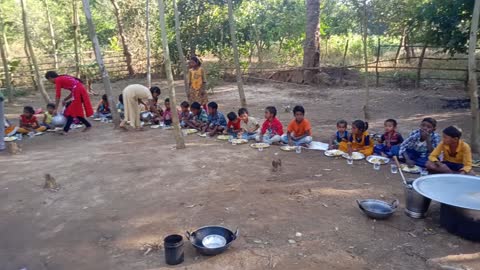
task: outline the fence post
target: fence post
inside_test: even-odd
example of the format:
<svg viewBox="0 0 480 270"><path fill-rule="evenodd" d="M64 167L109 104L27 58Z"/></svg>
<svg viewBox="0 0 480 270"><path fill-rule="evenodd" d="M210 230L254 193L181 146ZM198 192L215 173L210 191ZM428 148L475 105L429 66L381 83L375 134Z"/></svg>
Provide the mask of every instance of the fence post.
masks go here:
<svg viewBox="0 0 480 270"><path fill-rule="evenodd" d="M342 63L342 67L340 79L340 82L343 82L343 78L345 70L345 65L346 55L348 50L349 44L349 39L347 39L347 40L344 51Z"/></svg>
<svg viewBox="0 0 480 270"><path fill-rule="evenodd" d="M376 76L376 87L380 86L379 85L379 74L378 69L380 53L381 49L381 45L380 38L378 38L378 42L376 62L376 70L375 68Z"/></svg>
<svg viewBox="0 0 480 270"><path fill-rule="evenodd" d="M0 151L6 150L5 149L5 144L4 139L3 139L5 135L4 118L4 98L2 94L0 92Z"/></svg>
<svg viewBox="0 0 480 270"><path fill-rule="evenodd" d="M418 88L420 85L421 76L421 72L423 64L425 54L427 47L427 43L425 43L420 56L417 69L417 75L415 83L415 88Z"/></svg>

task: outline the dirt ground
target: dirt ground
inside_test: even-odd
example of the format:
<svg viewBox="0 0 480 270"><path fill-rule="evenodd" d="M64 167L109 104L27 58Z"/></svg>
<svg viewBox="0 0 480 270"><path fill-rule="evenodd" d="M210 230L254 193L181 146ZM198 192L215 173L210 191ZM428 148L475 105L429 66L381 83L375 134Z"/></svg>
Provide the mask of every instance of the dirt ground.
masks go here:
<svg viewBox="0 0 480 270"><path fill-rule="evenodd" d="M414 220L403 214L404 200L400 176L390 173L387 165L377 172L363 160L349 167L344 160L327 158L320 151L304 151L300 154L283 152L276 146L259 153L246 145L231 146L227 143L191 135L186 138L187 150L174 150L173 134L168 130L149 130L142 132L124 132L113 130L111 124L96 123L89 134L76 131L65 137L50 134L21 141L22 153L17 155L0 154L0 269L15 270L25 267L29 270L92 269L96 270L169 269L427 269L426 260L447 255L480 252L480 245L449 234L439 226L439 205L434 203L426 220ZM314 140L325 141L335 129L336 120L343 117L349 121L362 117L364 91L360 88L317 88L288 84L251 84L246 86L250 114L262 119L264 106L275 105L279 110L279 117L285 125L293 117L282 108L287 105L303 104L314 128ZM444 111L440 98L463 96L462 90L446 89L401 90L394 87L371 88L371 105L374 118L371 122L371 132L381 132L385 118L397 118L403 136L415 128L423 117L432 116L438 120L440 130L448 125L457 124L469 135L469 110ZM162 250L145 255L140 250L143 244L160 243L166 235L191 231L203 225L220 224L240 231L240 236L226 253L213 257L199 256L189 243L185 243L185 262L178 267L166 267ZM374 198L390 201L398 198L402 205L390 220L376 221L366 218L358 209L355 199ZM226 84L217 88L210 99L218 102L222 112L237 111L238 97L235 84ZM6 108L10 116L17 115L25 104L41 105L39 95L20 98L17 105ZM62 187L57 193L42 189L45 173L50 173ZM283 168L281 172L271 172L271 161L282 158ZM127 84L141 81L115 81L114 88L118 94ZM177 82L178 102L184 99L181 82ZM480 263L471 261L464 264L472 269L480 269Z"/></svg>

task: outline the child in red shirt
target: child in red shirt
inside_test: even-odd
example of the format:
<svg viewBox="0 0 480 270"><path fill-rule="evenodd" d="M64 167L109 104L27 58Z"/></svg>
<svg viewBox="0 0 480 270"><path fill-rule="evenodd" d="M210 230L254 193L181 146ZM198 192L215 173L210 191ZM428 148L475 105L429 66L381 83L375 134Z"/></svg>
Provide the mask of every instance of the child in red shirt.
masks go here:
<svg viewBox="0 0 480 270"><path fill-rule="evenodd" d="M234 137L235 138L237 138L237 134L241 131L241 121L239 117L237 116L235 112L231 112L227 114L227 116L228 120L226 133Z"/></svg>
<svg viewBox="0 0 480 270"><path fill-rule="evenodd" d="M280 143L283 132L283 126L281 122L276 117L277 111L274 106L270 106L265 109L265 121L262 126L260 133L256 138L257 142L262 142L270 144L276 144Z"/></svg>
<svg viewBox="0 0 480 270"><path fill-rule="evenodd" d="M37 132L42 132L48 129L44 126L40 126L37 119L34 114L35 114L33 107L29 106L25 106L22 115L20 115L19 126L17 132L23 134L27 134Z"/></svg>

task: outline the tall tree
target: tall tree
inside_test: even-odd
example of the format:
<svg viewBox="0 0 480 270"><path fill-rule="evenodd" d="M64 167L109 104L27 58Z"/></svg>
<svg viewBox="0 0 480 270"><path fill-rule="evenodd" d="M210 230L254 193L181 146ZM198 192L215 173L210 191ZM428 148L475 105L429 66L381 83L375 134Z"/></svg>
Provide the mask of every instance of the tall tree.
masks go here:
<svg viewBox="0 0 480 270"><path fill-rule="evenodd" d="M168 43L166 23L165 16L165 6L163 0L158 0L161 32L165 68L168 84L169 93L171 105L175 113L172 114L172 119L174 130L174 134L176 142L176 149L185 149L185 144L184 139L181 132L179 118L178 113L176 113L177 108L176 99L176 95L173 76L171 66L169 48Z"/></svg>
<svg viewBox="0 0 480 270"><path fill-rule="evenodd" d="M5 37L6 36L2 35L0 37L0 50L1 58L3 65L5 77L5 84L7 91L8 102L13 104L13 89L11 83L11 78L10 74L7 50L6 46ZM0 12L0 32L4 32L5 28L4 27L4 23L1 11ZM0 138L2 138L1 135Z"/></svg>
<svg viewBox="0 0 480 270"><path fill-rule="evenodd" d="M368 51L367 53L368 47L367 49L368 43L368 15L367 17L368 11L367 0L363 0L363 20L362 27L363 33L362 31L363 50L364 66L365 72L364 76L365 98L365 103L363 108L364 116L365 119L368 120L370 119L369 108L369 101L370 97L368 79Z"/></svg>
<svg viewBox="0 0 480 270"><path fill-rule="evenodd" d="M152 83L151 82L151 63L150 59L151 55L150 32L149 34L150 28L149 30L150 22L150 1L146 0L146 28L145 32L146 44L146 55L147 75L147 82L148 88L150 88Z"/></svg>
<svg viewBox="0 0 480 270"><path fill-rule="evenodd" d="M180 23L179 14L176 0L173 0L174 13L175 21L175 31L177 48L179 56L180 64L182 68L183 72L184 84L184 88L186 95L187 98L189 98L189 88L188 73L188 69L186 61L184 54L183 49L181 38Z"/></svg>
<svg viewBox="0 0 480 270"><path fill-rule="evenodd" d="M230 28L230 32L232 45L234 56L235 68L236 72L237 84L240 98L240 102L242 107L246 107L247 105L246 99L243 86L243 80L241 72L238 48L237 44L236 31L236 25L234 16L233 11L233 5L232 0L227 0L228 2L228 15Z"/></svg>
<svg viewBox="0 0 480 270"><path fill-rule="evenodd" d="M98 39L93 21L89 3L89 0L82 0L86 20L88 27L89 35L93 45L93 49L95 54L96 59L102 78L104 84L105 92L108 98L109 104L115 104L115 99L114 98L110 80L108 72L105 67ZM115 110L111 110L112 114L113 122L116 129L120 125L120 116L117 110L113 109Z"/></svg>
<svg viewBox="0 0 480 270"><path fill-rule="evenodd" d="M312 69L319 67L320 56L319 47L319 27L320 5L320 0L306 0L306 25L305 32L306 34L304 46L304 55L303 59L304 77L304 82L309 83L313 81L314 70Z"/></svg>
<svg viewBox="0 0 480 270"><path fill-rule="evenodd" d="M35 74L36 83L39 88L40 92L46 103L52 102L48 94L45 89L43 82L38 66L37 61L30 38L28 22L25 0L20 0L22 11L22 17L24 32L25 40L32 62Z"/></svg>
<svg viewBox="0 0 480 270"><path fill-rule="evenodd" d="M81 73L80 69L81 63L81 47L79 42L80 40L80 34L79 29L80 25L78 13L78 0L72 0L72 7L73 11L72 18L72 23L74 38L74 42L75 64L75 73L77 77L80 77Z"/></svg>
<svg viewBox="0 0 480 270"><path fill-rule="evenodd" d="M472 119L471 145L472 151L476 153L480 153L480 115L478 95L478 90L476 68L476 52L477 38L478 28L480 13L480 0L475 0L472 19L471 22L470 35L468 57L468 85L470 96L470 100Z"/></svg>
<svg viewBox="0 0 480 270"><path fill-rule="evenodd" d="M130 51L126 36L124 30L124 26L121 18L120 9L117 3L117 0L110 0L113 6L114 13L117 23L118 32L121 39L122 46L124 55L126 60L127 68L129 75L131 76L135 74L132 64L132 55Z"/></svg>
<svg viewBox="0 0 480 270"><path fill-rule="evenodd" d="M37 84L35 77L35 73L33 65L31 58L26 40L26 38L25 37L24 46L24 51L27 63L27 65L29 69L29 74L28 74L32 83L32 86L35 91L37 91L39 90L39 86Z"/></svg>
<svg viewBox="0 0 480 270"><path fill-rule="evenodd" d="M49 33L52 46L52 53L53 53L55 69L58 69L58 57L57 46L55 37L55 33L52 21L50 14L49 8L47 0L44 0L42 1L45 9L47 20L49 28Z"/></svg>

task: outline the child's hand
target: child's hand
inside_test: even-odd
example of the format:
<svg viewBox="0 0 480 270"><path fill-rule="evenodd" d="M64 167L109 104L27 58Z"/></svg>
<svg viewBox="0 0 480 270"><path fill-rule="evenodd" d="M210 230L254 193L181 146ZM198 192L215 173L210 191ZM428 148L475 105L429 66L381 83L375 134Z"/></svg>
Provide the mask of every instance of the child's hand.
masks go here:
<svg viewBox="0 0 480 270"><path fill-rule="evenodd" d="M413 168L415 166L415 162L413 160L409 159L405 161L407 162L405 163L409 166L407 167Z"/></svg>

